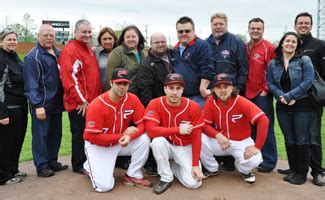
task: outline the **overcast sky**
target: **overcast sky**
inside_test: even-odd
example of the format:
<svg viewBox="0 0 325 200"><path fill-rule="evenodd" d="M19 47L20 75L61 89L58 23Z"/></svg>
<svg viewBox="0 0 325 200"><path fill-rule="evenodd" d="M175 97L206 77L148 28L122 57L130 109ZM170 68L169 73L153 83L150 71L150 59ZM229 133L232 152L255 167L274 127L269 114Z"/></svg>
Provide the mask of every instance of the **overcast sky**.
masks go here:
<svg viewBox="0 0 325 200"><path fill-rule="evenodd" d="M54 0L50 1L42 0L26 0L22 1L14 0L0 0L0 25L4 26L7 23L22 23L23 13L29 13L37 26L40 26L42 20L55 20L70 21L70 26L74 26L75 22L81 18L85 18L92 22L93 28L95 32L99 31L100 27L108 26L114 29L118 28L117 24L134 24L138 26L145 37L146 24L148 28L148 37L154 32L162 32L169 38L171 43L174 44L176 40L175 22L182 16L189 16L194 20L196 28L196 34L202 38L206 38L210 33L210 19L211 15L217 12L224 12L228 17L228 32L246 34L248 37L247 28L247 24L250 19L254 17L261 17L265 22L265 31L264 38L272 41L279 40L285 30L293 30L294 19L297 14L304 11L310 12L314 18L314 22L313 35L316 36L317 13L317 0L200 0L196 1L190 0L168 0L163 1L147 0Z"/></svg>

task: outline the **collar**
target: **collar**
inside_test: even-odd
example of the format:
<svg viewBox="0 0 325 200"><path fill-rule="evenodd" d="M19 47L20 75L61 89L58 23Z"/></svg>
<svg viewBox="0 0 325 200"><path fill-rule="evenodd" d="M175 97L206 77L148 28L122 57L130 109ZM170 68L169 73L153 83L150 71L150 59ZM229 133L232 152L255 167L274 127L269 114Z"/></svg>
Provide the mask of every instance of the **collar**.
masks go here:
<svg viewBox="0 0 325 200"><path fill-rule="evenodd" d="M190 42L187 47L194 45L195 42L197 38L196 34L195 33L194 37ZM179 42L173 47L176 48L178 49L180 45L180 42ZM186 48L186 47L185 46L185 48Z"/></svg>
<svg viewBox="0 0 325 200"><path fill-rule="evenodd" d="M49 54L49 53L44 47L39 44L41 43L37 43L37 49L39 49L40 53L45 54ZM59 52L58 49L53 46L52 48L54 51L56 56L59 56Z"/></svg>
<svg viewBox="0 0 325 200"><path fill-rule="evenodd" d="M301 37L303 45L309 42L313 37L311 33L310 34L302 36Z"/></svg>

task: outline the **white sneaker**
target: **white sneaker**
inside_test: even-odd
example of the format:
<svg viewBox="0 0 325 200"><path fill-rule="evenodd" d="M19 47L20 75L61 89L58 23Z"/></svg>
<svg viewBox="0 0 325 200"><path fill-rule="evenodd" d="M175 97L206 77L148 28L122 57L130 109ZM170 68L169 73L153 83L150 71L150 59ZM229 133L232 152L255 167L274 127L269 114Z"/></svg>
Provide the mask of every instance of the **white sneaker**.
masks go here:
<svg viewBox="0 0 325 200"><path fill-rule="evenodd" d="M248 174L243 174L243 178L245 182L253 184L251 183L253 183L257 180L256 179L255 175L251 172Z"/></svg>

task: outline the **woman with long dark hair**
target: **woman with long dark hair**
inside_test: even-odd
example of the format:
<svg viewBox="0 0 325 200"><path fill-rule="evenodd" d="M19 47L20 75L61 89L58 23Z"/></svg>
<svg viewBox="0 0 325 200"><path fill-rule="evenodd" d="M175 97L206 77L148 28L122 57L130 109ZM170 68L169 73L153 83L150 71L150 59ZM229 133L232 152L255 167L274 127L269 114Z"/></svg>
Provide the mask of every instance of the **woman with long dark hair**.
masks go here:
<svg viewBox="0 0 325 200"><path fill-rule="evenodd" d="M301 44L301 40L297 34L293 32L287 32L281 39L279 44L275 51L276 55L276 58L270 62L267 77L268 85L270 92L272 92L277 101L276 106L276 111L279 124L285 139L285 144L289 166L291 171L289 175L285 176L282 180L298 185L305 183L309 167L310 149L309 144L311 123L315 113L313 105L307 91L311 87L314 77L314 71L313 66L309 57L301 55L298 50Z"/></svg>

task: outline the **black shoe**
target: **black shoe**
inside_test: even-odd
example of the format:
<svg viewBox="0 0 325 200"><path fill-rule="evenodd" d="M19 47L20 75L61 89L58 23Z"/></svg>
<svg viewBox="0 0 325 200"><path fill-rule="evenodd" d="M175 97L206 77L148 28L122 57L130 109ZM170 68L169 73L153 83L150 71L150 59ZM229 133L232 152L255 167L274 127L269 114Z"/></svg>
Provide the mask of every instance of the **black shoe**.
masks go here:
<svg viewBox="0 0 325 200"><path fill-rule="evenodd" d="M312 181L314 185L320 186L324 186L325 184L325 178L324 174L315 174L313 178L313 181Z"/></svg>
<svg viewBox="0 0 325 200"><path fill-rule="evenodd" d="M171 182L167 182L161 181L156 185L154 187L154 192L159 195L160 194L161 194L167 190L172 184Z"/></svg>
<svg viewBox="0 0 325 200"><path fill-rule="evenodd" d="M202 172L203 170L203 175L204 175L203 179L206 179L210 177L215 176L219 174L219 171L218 170L214 172L211 172L207 170L204 168L203 168Z"/></svg>
<svg viewBox="0 0 325 200"><path fill-rule="evenodd" d="M80 168L82 169L74 170L72 171L75 173L77 173L82 175L86 175L85 170L84 168Z"/></svg>
<svg viewBox="0 0 325 200"><path fill-rule="evenodd" d="M262 168L264 167L259 166L258 168L257 166L257 171L263 173L269 173L273 171L272 169Z"/></svg>
<svg viewBox="0 0 325 200"><path fill-rule="evenodd" d="M55 172L62 171L62 170L66 170L68 167L68 165L62 165L62 163L56 161L54 162L53 162L49 164L49 168Z"/></svg>
<svg viewBox="0 0 325 200"><path fill-rule="evenodd" d="M291 171L289 170L291 169L278 169L277 172L284 175L289 175Z"/></svg>
<svg viewBox="0 0 325 200"><path fill-rule="evenodd" d="M290 180L294 178L296 176L296 172L290 172L289 174L284 177L283 178L284 181L289 182L290 182Z"/></svg>
<svg viewBox="0 0 325 200"><path fill-rule="evenodd" d="M53 176L55 174L53 170L52 170L46 165L42 166L38 171L37 169L37 175L40 177L44 177L42 178Z"/></svg>
<svg viewBox="0 0 325 200"><path fill-rule="evenodd" d="M159 176L159 175L156 168L152 166L148 166L144 167L146 171L146 173L150 176L155 177Z"/></svg>
<svg viewBox="0 0 325 200"><path fill-rule="evenodd" d="M296 175L291 179L289 179L289 182L296 185L301 185L305 183L307 179L307 174L296 173Z"/></svg>

